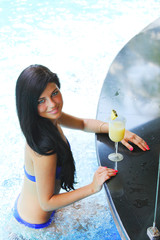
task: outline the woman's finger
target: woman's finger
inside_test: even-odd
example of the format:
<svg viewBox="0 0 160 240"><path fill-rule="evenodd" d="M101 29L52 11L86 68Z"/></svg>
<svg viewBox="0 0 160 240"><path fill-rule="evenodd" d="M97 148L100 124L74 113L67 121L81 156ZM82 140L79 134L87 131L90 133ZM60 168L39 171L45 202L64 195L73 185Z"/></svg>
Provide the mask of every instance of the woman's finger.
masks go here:
<svg viewBox="0 0 160 240"><path fill-rule="evenodd" d="M97 172L100 173L106 172L109 173L113 173L118 172L118 171L114 169L108 168L106 166L102 167L102 166L98 168Z"/></svg>
<svg viewBox="0 0 160 240"><path fill-rule="evenodd" d="M123 145L131 151L133 151L133 149L132 145L127 142L127 141L123 139L121 142Z"/></svg>

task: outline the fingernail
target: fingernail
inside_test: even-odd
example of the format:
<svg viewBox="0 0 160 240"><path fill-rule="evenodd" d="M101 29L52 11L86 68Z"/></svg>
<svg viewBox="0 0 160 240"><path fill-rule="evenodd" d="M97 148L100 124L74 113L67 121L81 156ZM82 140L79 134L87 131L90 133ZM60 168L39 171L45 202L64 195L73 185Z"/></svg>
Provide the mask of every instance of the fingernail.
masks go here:
<svg viewBox="0 0 160 240"><path fill-rule="evenodd" d="M118 170L115 170L115 172L118 172Z"/></svg>
<svg viewBox="0 0 160 240"><path fill-rule="evenodd" d="M130 147L130 151L133 151L133 147Z"/></svg>
<svg viewBox="0 0 160 240"><path fill-rule="evenodd" d="M146 149L149 150L150 150L149 146L147 145Z"/></svg>
<svg viewBox="0 0 160 240"><path fill-rule="evenodd" d="M116 175L118 173L113 173L113 175Z"/></svg>

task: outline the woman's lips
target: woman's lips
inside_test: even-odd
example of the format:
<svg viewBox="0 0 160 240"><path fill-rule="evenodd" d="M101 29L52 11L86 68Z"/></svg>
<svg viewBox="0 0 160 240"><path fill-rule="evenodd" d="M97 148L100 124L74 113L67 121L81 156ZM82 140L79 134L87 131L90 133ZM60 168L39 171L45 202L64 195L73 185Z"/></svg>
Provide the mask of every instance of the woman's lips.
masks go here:
<svg viewBox="0 0 160 240"><path fill-rule="evenodd" d="M58 108L54 109L50 110L52 111L48 111L49 114L56 114L58 112Z"/></svg>

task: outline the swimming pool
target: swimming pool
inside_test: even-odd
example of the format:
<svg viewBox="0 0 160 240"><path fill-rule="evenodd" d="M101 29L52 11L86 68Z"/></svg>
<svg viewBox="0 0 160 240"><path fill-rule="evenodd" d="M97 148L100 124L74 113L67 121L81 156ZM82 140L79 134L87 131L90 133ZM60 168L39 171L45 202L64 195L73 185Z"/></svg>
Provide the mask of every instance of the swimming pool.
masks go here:
<svg viewBox="0 0 160 240"><path fill-rule="evenodd" d="M62 91L64 99L64 111L80 116L91 118L95 118L98 99L103 82L110 64L115 56L127 41L148 24L160 16L159 1L153 0L154 1L146 0L145 3L135 0L91 0L87 1L83 0L59 1L48 0L43 1L33 0L0 0L0 47L0 60L1 64L0 71L0 108L1 112L0 125L0 131L1 135L0 142L1 149L0 154L0 198L1 202L0 211L0 239L6 240L25 239L42 239L46 240L55 239L98 239L119 240L120 238L115 226L106 201L106 197L104 189L98 194L58 211L55 217L55 223L52 228L37 231L29 230L22 226L16 223L12 217L11 209L20 190L23 177L23 152L24 140L20 131L15 109L15 83L19 74L24 68L32 63L39 63L45 65L58 73L62 84ZM65 132L71 144L76 163L78 187L90 182L94 172L97 168L97 163L94 140L94 135L64 129Z"/></svg>

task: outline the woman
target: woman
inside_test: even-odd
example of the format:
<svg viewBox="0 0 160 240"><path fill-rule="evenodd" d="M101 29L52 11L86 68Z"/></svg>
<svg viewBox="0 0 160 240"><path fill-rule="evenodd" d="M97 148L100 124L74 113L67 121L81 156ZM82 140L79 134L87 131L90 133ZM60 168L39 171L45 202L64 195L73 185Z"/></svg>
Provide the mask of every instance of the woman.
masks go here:
<svg viewBox="0 0 160 240"><path fill-rule="evenodd" d="M99 167L94 175L93 180L90 184L75 190L74 185L75 168L73 156L68 141L64 135L61 126L97 133L108 133L108 124L97 120L77 118L62 112L63 102L62 96L60 90L60 83L58 77L47 68L41 65L31 65L22 72L17 80L16 89L16 103L18 116L21 128L26 140L25 152L24 171L25 175L22 190L16 201L14 208L14 217L21 223L32 228L43 228L48 226L52 221L55 210L66 206L100 191L104 182L117 174L116 170L105 167ZM138 136L126 130L125 136L122 143L131 150L133 150L128 141L131 141L139 146L144 151L148 148L147 144ZM65 189L66 193L59 193L61 188Z"/></svg>

